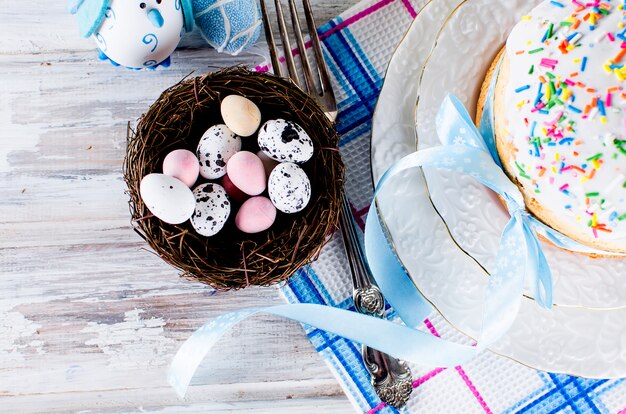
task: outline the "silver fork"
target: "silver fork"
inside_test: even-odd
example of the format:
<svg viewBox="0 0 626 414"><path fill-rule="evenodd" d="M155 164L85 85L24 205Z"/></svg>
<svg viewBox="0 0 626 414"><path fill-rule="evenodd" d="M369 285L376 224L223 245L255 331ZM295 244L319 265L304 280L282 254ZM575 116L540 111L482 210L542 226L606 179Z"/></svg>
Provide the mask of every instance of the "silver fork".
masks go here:
<svg viewBox="0 0 626 414"><path fill-rule="evenodd" d="M281 0L274 0L278 25L289 76L294 83L315 99L331 121L335 121L337 114L337 105L329 77L309 0L302 0L308 32L310 36L317 69L317 78L314 77L306 50L295 0L288 0L293 30L300 53L304 83L301 82L291 51L291 45L282 7ZM348 199L344 195L340 216L340 224L353 285L353 298L357 312L382 318L384 314L385 302L383 295L375 284L369 268L365 262L362 248L358 238ZM395 408L401 408L406 404L412 391L411 372L405 363L389 355L362 345L362 354L364 363L372 377L372 385L383 402ZM282 76L278 53L271 26L265 0L260 1L267 43L269 47L274 75ZM316 86L316 78L320 86L320 92Z"/></svg>

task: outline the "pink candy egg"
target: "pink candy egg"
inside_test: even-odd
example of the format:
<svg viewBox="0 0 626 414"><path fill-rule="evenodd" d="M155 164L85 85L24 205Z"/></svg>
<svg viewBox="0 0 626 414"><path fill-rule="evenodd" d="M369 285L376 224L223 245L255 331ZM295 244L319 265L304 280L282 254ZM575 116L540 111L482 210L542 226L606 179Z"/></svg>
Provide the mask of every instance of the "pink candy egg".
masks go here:
<svg viewBox="0 0 626 414"><path fill-rule="evenodd" d="M249 199L241 206L236 216L235 221L236 227L242 232L251 234L261 232L270 228L275 221L277 212L276 208L268 198L261 196L257 196Z"/></svg>
<svg viewBox="0 0 626 414"><path fill-rule="evenodd" d="M246 194L253 196L261 194L266 188L267 180L263 163L256 154L246 151L240 151L234 155L228 160L226 168L228 176L234 185Z"/></svg>
<svg viewBox="0 0 626 414"><path fill-rule="evenodd" d="M192 187L195 183L199 174L199 161L193 152L182 149L171 151L166 157L163 162L163 174L176 178L189 187Z"/></svg>
<svg viewBox="0 0 626 414"><path fill-rule="evenodd" d="M233 184L232 181L228 175L224 175L221 181L221 184L230 198L239 203L243 203L250 197L242 191Z"/></svg>

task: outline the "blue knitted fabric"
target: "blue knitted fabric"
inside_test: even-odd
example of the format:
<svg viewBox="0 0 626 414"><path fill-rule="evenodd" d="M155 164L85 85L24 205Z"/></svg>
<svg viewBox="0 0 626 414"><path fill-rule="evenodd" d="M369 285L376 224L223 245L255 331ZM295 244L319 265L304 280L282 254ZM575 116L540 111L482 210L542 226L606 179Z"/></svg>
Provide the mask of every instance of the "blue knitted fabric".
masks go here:
<svg viewBox="0 0 626 414"><path fill-rule="evenodd" d="M231 54L237 54L246 47L252 44L258 39L261 29L261 17L260 8L255 0L192 0L194 13L195 21L208 43L219 51Z"/></svg>

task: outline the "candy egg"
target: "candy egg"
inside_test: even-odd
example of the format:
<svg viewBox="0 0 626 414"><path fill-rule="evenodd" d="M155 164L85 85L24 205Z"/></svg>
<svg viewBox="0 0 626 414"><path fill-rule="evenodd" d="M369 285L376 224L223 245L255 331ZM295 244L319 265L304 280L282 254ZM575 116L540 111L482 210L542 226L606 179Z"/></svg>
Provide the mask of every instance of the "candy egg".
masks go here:
<svg viewBox="0 0 626 414"><path fill-rule="evenodd" d="M245 233L249 233L249 234L261 232L270 228L275 221L277 212L275 207L268 198L262 196L258 196L248 199L240 208L235 219L235 223L238 229Z"/></svg>
<svg viewBox="0 0 626 414"><path fill-rule="evenodd" d="M262 151L258 151L256 155L260 158L263 164L266 174L267 177L269 177L272 171L279 163L268 156Z"/></svg>
<svg viewBox="0 0 626 414"><path fill-rule="evenodd" d="M268 189L270 199L277 209L285 213L296 213L303 210L307 205L310 200L311 194L311 187L309 179L303 169L293 163L282 163L274 168L269 178Z"/></svg>
<svg viewBox="0 0 626 414"><path fill-rule="evenodd" d="M227 164L227 172L230 179L235 186L248 195L255 196L261 194L266 188L266 177L264 167L262 161L253 153L246 151L240 151L231 157Z"/></svg>
<svg viewBox="0 0 626 414"><path fill-rule="evenodd" d="M200 175L207 179L216 179L221 177L226 174L226 164L232 156L241 150L241 138L233 133L226 125L220 124L210 127L204 134L198 143L197 153L200 165Z"/></svg>
<svg viewBox="0 0 626 414"><path fill-rule="evenodd" d="M221 180L221 184L224 188L230 198L231 199L239 203L242 203L250 197L242 191L233 184L232 181L228 175L224 175Z"/></svg>
<svg viewBox="0 0 626 414"><path fill-rule="evenodd" d="M299 125L294 122L281 119L267 121L260 129L258 136L258 144L261 150L271 158L280 162L288 162L303 163L309 160L313 154L313 142L306 132Z"/></svg>
<svg viewBox="0 0 626 414"><path fill-rule="evenodd" d="M195 154L190 151L182 149L171 151L166 157L163 162L163 174L179 179L182 182L189 187L193 186L197 180L199 173L199 161Z"/></svg>
<svg viewBox="0 0 626 414"><path fill-rule="evenodd" d="M171 224L179 224L184 222L192 216L195 206L195 200L191 190L181 181L173 177L162 174L149 174L143 178L140 184L140 194L143 201L152 214L164 222Z"/></svg>
<svg viewBox="0 0 626 414"><path fill-rule="evenodd" d="M200 185L193 190L193 195L195 198L195 208L190 220L193 227L197 233L203 236L208 237L215 235L223 228L231 212L231 205L226 192L223 187L218 184L212 183L206 183Z"/></svg>
<svg viewBox="0 0 626 414"><path fill-rule="evenodd" d="M229 95L221 102L221 115L226 125L236 134L245 137L253 135L259 127L261 120L261 113L257 105L248 99L238 95Z"/></svg>

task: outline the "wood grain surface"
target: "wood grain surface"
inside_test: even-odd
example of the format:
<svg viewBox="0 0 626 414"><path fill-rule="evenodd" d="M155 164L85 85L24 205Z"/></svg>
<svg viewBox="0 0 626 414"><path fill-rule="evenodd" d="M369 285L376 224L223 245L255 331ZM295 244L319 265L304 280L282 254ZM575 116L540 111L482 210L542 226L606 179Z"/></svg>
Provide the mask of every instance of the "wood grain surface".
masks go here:
<svg viewBox="0 0 626 414"><path fill-rule="evenodd" d="M261 413L352 412L352 408L332 375L297 324L274 318L254 317L228 334L204 363L185 401L179 400L166 381L166 368L179 345L205 320L233 309L284 303L276 288L251 288L240 292L215 294L202 285L178 278L178 273L145 248L143 241L132 231L121 172L127 122L136 120L165 88L192 72L199 74L214 68L239 64L252 65L263 63L264 57L249 53L236 57L220 55L208 48L197 32L186 36L173 57L171 69L135 73L97 60L93 40L80 38L75 20L66 11L64 1L50 2L27 0L18 3L0 0L0 413L124 412L177 413L241 412L252 411ZM312 1L320 24L355 4L355 0L337 1Z"/></svg>

